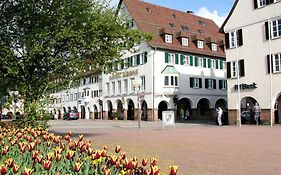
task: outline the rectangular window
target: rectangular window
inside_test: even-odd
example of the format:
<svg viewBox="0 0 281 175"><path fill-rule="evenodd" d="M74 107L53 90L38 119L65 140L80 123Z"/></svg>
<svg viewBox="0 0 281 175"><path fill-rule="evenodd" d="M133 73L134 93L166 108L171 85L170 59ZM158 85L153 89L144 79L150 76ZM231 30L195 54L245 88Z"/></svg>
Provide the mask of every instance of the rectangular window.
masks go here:
<svg viewBox="0 0 281 175"><path fill-rule="evenodd" d="M203 59L204 58L200 57L198 59L198 67L203 67Z"/></svg>
<svg viewBox="0 0 281 175"><path fill-rule="evenodd" d="M130 78L130 93L134 93L134 88L135 78Z"/></svg>
<svg viewBox="0 0 281 175"><path fill-rule="evenodd" d="M212 79L205 79L205 88L210 89L216 89L216 80Z"/></svg>
<svg viewBox="0 0 281 175"><path fill-rule="evenodd" d="M203 50L204 46L204 42L202 40L198 40L197 42L197 46L198 48L202 48Z"/></svg>
<svg viewBox="0 0 281 175"><path fill-rule="evenodd" d="M258 8L262 7L266 5L266 0L258 0Z"/></svg>
<svg viewBox="0 0 281 175"><path fill-rule="evenodd" d="M127 94L128 92L128 80L126 78L124 81L124 94Z"/></svg>
<svg viewBox="0 0 281 175"><path fill-rule="evenodd" d="M178 85L178 77L176 76L165 76L164 79L164 85L166 86L170 86L177 87Z"/></svg>
<svg viewBox="0 0 281 175"><path fill-rule="evenodd" d="M281 37L281 19L277 19L279 20L272 21L271 24L272 37L273 39L276 38Z"/></svg>
<svg viewBox="0 0 281 175"><path fill-rule="evenodd" d="M215 43L211 43L211 50L213 51L217 51L217 44Z"/></svg>
<svg viewBox="0 0 281 175"><path fill-rule="evenodd" d="M145 76L141 76L140 79L141 77L141 90L144 91L145 91L146 82L145 81Z"/></svg>
<svg viewBox="0 0 281 175"><path fill-rule="evenodd" d="M182 38L182 45L184 46L188 46L188 38Z"/></svg>
<svg viewBox="0 0 281 175"><path fill-rule="evenodd" d="M106 88L107 96L111 95L110 94L110 84L108 83L106 83Z"/></svg>
<svg viewBox="0 0 281 175"><path fill-rule="evenodd" d="M192 80L194 80L193 84L194 84L193 88L199 88L199 78L195 78Z"/></svg>
<svg viewBox="0 0 281 175"><path fill-rule="evenodd" d="M225 80L219 80L219 89L224 90L228 89L227 88L227 81Z"/></svg>
<svg viewBox="0 0 281 175"><path fill-rule="evenodd" d="M237 72L238 68L237 63L238 62L235 61L231 62L231 78L237 78Z"/></svg>
<svg viewBox="0 0 281 175"><path fill-rule="evenodd" d="M112 82L111 84L112 88L112 92L111 90L112 94L110 95L115 95L115 82Z"/></svg>
<svg viewBox="0 0 281 175"><path fill-rule="evenodd" d="M121 92L121 81L119 81L121 80L117 81L117 92L120 96Z"/></svg>
<svg viewBox="0 0 281 175"><path fill-rule="evenodd" d="M172 35L166 34L165 35L165 42L168 43L172 43L173 39Z"/></svg>
<svg viewBox="0 0 281 175"><path fill-rule="evenodd" d="M74 96L74 101L77 101L77 93L75 93Z"/></svg>
<svg viewBox="0 0 281 175"><path fill-rule="evenodd" d="M124 69L128 68L128 58L126 58L123 60L124 68Z"/></svg>
<svg viewBox="0 0 281 175"><path fill-rule="evenodd" d="M73 101L73 94L70 94L70 101Z"/></svg>
<svg viewBox="0 0 281 175"><path fill-rule="evenodd" d="M275 54L273 58L274 58L273 65L273 71L274 73L281 72L281 54Z"/></svg>
<svg viewBox="0 0 281 175"><path fill-rule="evenodd" d="M226 37L230 37L228 38L226 38L226 42L230 42L228 43L226 43L226 48L236 48L234 47L238 46L236 47L244 45L243 44L243 38L242 29L239 29L239 30L231 32L226 35Z"/></svg>

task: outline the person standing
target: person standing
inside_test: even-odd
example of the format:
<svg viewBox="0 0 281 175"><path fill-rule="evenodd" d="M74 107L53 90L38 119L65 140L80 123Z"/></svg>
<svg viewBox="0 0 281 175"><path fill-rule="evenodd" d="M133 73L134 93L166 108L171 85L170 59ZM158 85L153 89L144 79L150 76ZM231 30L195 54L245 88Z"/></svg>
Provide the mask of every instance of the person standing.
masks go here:
<svg viewBox="0 0 281 175"><path fill-rule="evenodd" d="M219 108L218 106L217 111L217 119L219 126L222 126L222 116L223 112L220 106Z"/></svg>
<svg viewBox="0 0 281 175"><path fill-rule="evenodd" d="M254 120L255 118L256 125L260 124L259 123L259 119L261 111L261 110L257 102L256 102L253 108Z"/></svg>

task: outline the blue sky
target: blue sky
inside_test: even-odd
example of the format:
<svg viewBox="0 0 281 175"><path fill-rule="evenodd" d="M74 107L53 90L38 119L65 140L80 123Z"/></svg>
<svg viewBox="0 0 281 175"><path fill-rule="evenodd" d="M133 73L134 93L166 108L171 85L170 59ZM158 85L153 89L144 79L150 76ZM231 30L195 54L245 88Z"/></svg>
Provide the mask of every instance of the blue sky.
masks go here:
<svg viewBox="0 0 281 175"><path fill-rule="evenodd" d="M148 2L162 6L182 11L186 11L188 10L192 11L197 15L208 18L213 19L219 26L221 25L231 9L233 4L235 0L145 0L143 1ZM112 4L116 4L120 1L118 0L112 0Z"/></svg>

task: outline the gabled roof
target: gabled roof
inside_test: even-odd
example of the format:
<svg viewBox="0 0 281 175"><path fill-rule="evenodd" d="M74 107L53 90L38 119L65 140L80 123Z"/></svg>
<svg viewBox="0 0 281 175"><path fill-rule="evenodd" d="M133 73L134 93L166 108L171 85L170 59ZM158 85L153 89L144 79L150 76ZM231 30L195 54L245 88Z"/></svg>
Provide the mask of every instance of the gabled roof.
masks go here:
<svg viewBox="0 0 281 175"><path fill-rule="evenodd" d="M218 51L213 51L205 44L204 49L198 49L195 40L203 40L207 43L211 41L217 43L218 46L223 45L224 41L224 35L219 32L219 28L212 20L200 17L193 14L171 9L169 8L163 7L149 3L139 0L120 0L118 7L119 10L122 3L124 3L139 29L143 32L149 32L154 34L153 38L148 44L152 47L168 50L172 50L182 52L192 53L202 55L219 57L224 58L225 54L222 48L218 47ZM164 42L163 34L173 34L173 43L171 44ZM189 46L182 46L180 42L181 37L189 37ZM183 31L182 26L188 27L188 31ZM172 27L171 24L175 26L175 28Z"/></svg>

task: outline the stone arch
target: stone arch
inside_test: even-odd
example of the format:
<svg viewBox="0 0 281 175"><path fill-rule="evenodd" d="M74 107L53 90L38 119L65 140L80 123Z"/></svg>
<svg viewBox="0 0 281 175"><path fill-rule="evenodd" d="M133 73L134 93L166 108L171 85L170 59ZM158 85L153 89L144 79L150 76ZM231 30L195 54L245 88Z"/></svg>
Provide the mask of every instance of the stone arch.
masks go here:
<svg viewBox="0 0 281 175"><path fill-rule="evenodd" d="M191 119L192 113L192 103L190 99L185 97L183 98L181 98L177 103L177 115L176 120L186 120Z"/></svg>
<svg viewBox="0 0 281 175"><path fill-rule="evenodd" d="M169 103L165 101L161 101L158 105L158 119L162 120L162 112L168 110Z"/></svg>
<svg viewBox="0 0 281 175"><path fill-rule="evenodd" d="M130 120L135 120L135 105L132 99L127 99L127 105L128 103L127 112L127 119Z"/></svg>

